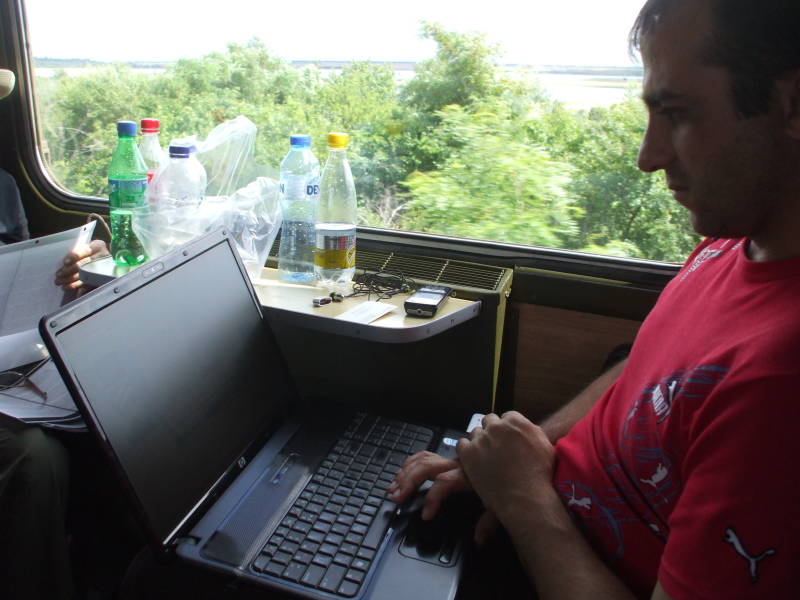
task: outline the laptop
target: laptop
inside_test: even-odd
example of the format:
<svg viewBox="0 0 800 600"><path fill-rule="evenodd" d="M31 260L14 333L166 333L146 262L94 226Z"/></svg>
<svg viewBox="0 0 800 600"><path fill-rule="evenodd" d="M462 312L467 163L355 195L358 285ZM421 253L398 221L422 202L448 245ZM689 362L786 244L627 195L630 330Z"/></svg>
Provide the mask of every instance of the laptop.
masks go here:
<svg viewBox="0 0 800 600"><path fill-rule="evenodd" d="M369 414L347 406L301 401L230 234L220 228L95 290L40 321L40 332L92 434L98 438L155 550L228 575L241 581L303 597L409 600L454 598L461 573L468 533L457 518L431 535L414 513L407 514L386 499L385 489L406 457L421 449L450 450L461 433L414 421L406 422ZM319 360L319 353L309 353L309 360Z"/></svg>

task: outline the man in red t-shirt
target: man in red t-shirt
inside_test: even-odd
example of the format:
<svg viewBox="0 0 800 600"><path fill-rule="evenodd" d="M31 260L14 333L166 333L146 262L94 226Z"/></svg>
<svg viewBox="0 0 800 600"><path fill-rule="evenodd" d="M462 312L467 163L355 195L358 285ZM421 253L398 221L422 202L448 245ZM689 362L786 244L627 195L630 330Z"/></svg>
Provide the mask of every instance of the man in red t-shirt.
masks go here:
<svg viewBox="0 0 800 600"><path fill-rule="evenodd" d="M666 288L639 332L629 357L539 427L515 412L486 416L482 426L458 444L458 463L424 452L409 458L389 491L402 503L425 479L435 479L425 501L422 518L432 518L448 494L473 488L488 509L476 526L476 541L484 541L497 520L506 528L524 569L540 598L796 598L800 593L800 521L796 516L800 493L793 462L800 454L800 436L793 431L800 415L800 207L800 8L798 0L647 0L632 31L632 45L641 51L645 69L643 97L650 114L637 165L646 172L663 170L676 201L688 208L694 230L707 237Z"/></svg>

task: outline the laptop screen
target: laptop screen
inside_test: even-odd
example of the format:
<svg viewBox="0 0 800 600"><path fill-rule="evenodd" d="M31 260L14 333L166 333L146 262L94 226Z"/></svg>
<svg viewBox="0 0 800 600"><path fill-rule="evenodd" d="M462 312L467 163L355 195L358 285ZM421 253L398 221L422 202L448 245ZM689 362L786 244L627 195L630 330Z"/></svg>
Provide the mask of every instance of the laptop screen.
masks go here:
<svg viewBox="0 0 800 600"><path fill-rule="evenodd" d="M158 539L165 541L188 512L199 502L221 475L264 430L284 412L292 389L287 370L269 329L263 321L229 243L224 241L143 284L119 299L110 299L87 317L57 334L61 357L81 389L94 418L133 487ZM100 298L108 299L112 290L97 290Z"/></svg>

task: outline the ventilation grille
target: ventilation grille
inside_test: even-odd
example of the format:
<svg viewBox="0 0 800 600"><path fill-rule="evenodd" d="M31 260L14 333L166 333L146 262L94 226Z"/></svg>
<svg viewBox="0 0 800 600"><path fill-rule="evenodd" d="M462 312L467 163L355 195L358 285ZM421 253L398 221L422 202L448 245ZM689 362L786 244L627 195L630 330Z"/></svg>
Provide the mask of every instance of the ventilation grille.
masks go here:
<svg viewBox="0 0 800 600"><path fill-rule="evenodd" d="M487 291L497 291L501 285L507 269L501 267L437 258L395 253L367 251L358 249L356 253L356 268L370 271L393 270L402 272L405 276L415 280L441 284L459 288L470 288ZM270 253L270 258L277 257L280 239L276 239Z"/></svg>
<svg viewBox="0 0 800 600"><path fill-rule="evenodd" d="M452 287L463 287L491 291L496 291L499 287L506 270L501 267L490 266L438 258L416 256L393 253L361 251L356 251L356 268L375 271L382 270L392 270L402 272L407 278L448 285Z"/></svg>

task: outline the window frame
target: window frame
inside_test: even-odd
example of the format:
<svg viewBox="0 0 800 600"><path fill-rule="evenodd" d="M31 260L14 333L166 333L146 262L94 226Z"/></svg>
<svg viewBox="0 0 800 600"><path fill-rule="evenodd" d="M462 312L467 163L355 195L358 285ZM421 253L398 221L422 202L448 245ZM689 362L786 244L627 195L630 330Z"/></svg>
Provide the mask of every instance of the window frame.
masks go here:
<svg viewBox="0 0 800 600"><path fill-rule="evenodd" d="M107 214L107 202L100 198L84 196L72 193L59 186L50 175L41 153L41 134L35 97L34 81L24 4L24 0L6 0L2 5L2 23L3 39L7 62L16 73L16 87L15 94L5 100L12 103L12 130L16 145L16 152L22 173L39 199L59 212L100 213Z"/></svg>
<svg viewBox="0 0 800 600"><path fill-rule="evenodd" d="M520 245L493 241L457 238L434 234L358 226L359 246L367 249L387 251L400 251L412 254L449 258L512 268L519 268L580 278L596 279L615 284L649 290L660 290L677 272L681 265L638 258L624 258L562 249ZM33 74L25 13L24 0L4 0L0 5L2 19L3 47L6 60L17 76L17 93L4 101L11 102L12 129L17 157L24 176L39 199L58 213L86 214L91 212L108 214L107 202L100 198L77 195L61 188L49 174L41 153L41 134L38 123Z"/></svg>

